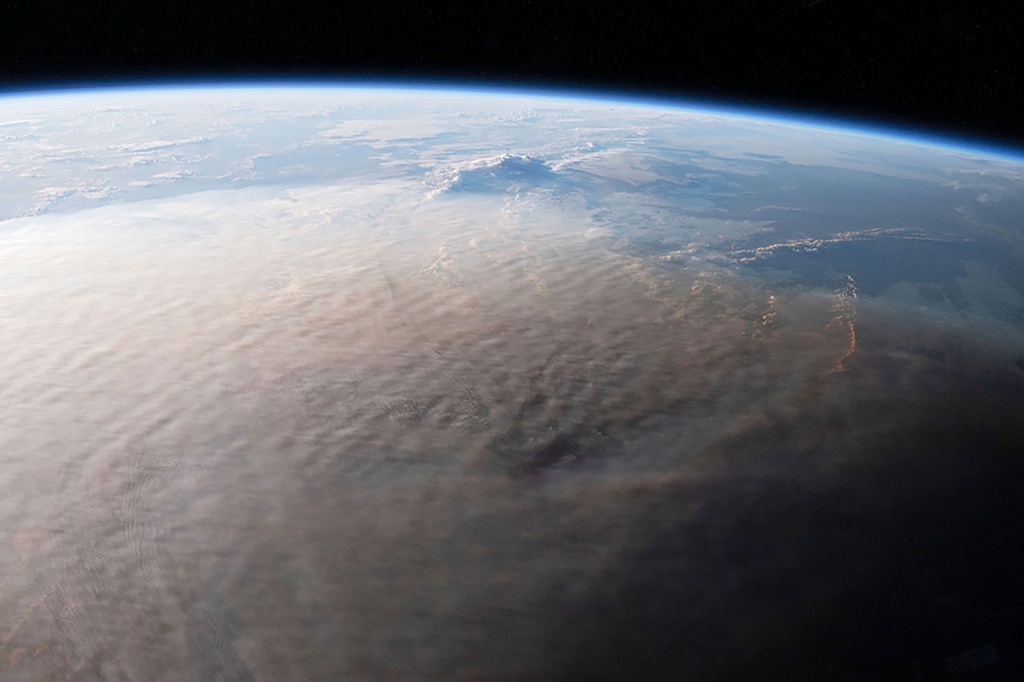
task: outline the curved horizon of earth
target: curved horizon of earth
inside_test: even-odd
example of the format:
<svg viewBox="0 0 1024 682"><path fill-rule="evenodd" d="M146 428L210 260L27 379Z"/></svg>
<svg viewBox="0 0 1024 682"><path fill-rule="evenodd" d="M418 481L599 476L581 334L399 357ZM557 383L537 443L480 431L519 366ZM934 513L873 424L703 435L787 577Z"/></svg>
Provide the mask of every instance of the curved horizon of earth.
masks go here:
<svg viewBox="0 0 1024 682"><path fill-rule="evenodd" d="M101 90L0 96L0 605L0 671L5 679L862 679L1003 679L1024 670L1024 163L1019 157L869 131L699 108L514 92L372 87L216 87Z"/></svg>

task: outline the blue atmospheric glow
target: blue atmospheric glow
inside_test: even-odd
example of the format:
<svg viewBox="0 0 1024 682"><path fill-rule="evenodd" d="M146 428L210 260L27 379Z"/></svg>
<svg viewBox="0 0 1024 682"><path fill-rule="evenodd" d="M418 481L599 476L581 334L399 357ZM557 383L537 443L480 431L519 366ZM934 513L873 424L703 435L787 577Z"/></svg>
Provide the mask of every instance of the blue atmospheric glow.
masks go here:
<svg viewBox="0 0 1024 682"><path fill-rule="evenodd" d="M574 103L595 103L722 116L748 122L756 122L893 141L900 144L910 144L1016 163L1024 163L1024 150L975 138L912 131L895 126L767 106L746 105L738 106L712 100L591 88L568 88L564 86L522 85L485 81L470 83L433 79L429 81L391 79L386 81L354 78L338 79L269 79L264 78L239 78L223 81L177 79L165 81L99 81L4 90L0 87L0 103L23 97L142 93L151 94L188 91L221 90L273 91L288 90L346 90L462 94L506 98L540 98L567 105Z"/></svg>

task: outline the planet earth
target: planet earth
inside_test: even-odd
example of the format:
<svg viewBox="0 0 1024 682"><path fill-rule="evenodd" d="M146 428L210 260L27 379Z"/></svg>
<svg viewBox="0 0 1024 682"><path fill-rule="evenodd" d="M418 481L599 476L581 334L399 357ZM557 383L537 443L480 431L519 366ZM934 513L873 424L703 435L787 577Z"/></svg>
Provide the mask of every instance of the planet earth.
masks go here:
<svg viewBox="0 0 1024 682"><path fill-rule="evenodd" d="M0 101L0 677L6 680L166 680L1017 679L1024 667L1024 163L1019 152L832 121L649 100L476 89L252 83L6 94Z"/></svg>

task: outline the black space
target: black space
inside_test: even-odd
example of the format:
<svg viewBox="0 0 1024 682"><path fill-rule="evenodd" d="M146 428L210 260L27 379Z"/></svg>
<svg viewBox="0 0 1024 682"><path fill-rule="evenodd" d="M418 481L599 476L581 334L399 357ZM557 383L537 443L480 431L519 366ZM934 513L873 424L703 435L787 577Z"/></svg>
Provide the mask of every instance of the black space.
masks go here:
<svg viewBox="0 0 1024 682"><path fill-rule="evenodd" d="M260 78L399 79L584 89L710 100L741 106L756 105L857 119L915 130L1024 146L1024 130L1019 113L1024 97L1018 66L1020 30L1007 14L1008 4L957 0L899 3L883 0L695 0L670 5L596 0L586 3L413 1L397 0L317 5L269 0L212 2L203 4L71 2L38 1L0 4L0 89L10 90L103 82Z"/></svg>

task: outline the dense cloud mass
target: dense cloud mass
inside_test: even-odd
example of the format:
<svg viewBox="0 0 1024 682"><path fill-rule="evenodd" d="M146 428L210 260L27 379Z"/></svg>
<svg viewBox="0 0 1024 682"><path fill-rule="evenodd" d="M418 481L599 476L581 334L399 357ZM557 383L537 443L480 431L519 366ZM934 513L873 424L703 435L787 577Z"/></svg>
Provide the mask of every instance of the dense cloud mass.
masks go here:
<svg viewBox="0 0 1024 682"><path fill-rule="evenodd" d="M0 416L0 664L10 679L497 679L697 679L952 674L974 662L990 671L1019 669L1024 451L1024 347L1018 164L967 152L711 114L559 100L421 94L228 92L119 94L110 101L29 99L4 103L13 153L0 161L19 184L0 203L2 286ZM93 121L95 136L71 138L63 117Z"/></svg>

